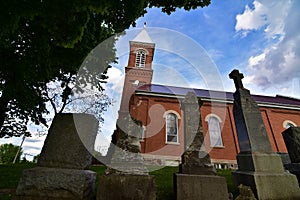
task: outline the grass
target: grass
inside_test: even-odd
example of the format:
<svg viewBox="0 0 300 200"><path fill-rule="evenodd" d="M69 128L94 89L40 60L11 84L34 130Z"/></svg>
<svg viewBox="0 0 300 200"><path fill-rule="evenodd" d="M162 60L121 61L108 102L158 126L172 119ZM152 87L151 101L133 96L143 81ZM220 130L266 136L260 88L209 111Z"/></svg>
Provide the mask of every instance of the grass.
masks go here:
<svg viewBox="0 0 300 200"><path fill-rule="evenodd" d="M175 197L173 191L173 174L178 172L178 167L164 167L164 168L154 171L153 170L150 174L154 176L155 176L156 190L157 199L160 200L171 200L175 199Z"/></svg>
<svg viewBox="0 0 300 200"><path fill-rule="evenodd" d="M19 163L21 164L9 165L0 165L0 200L10 200L14 192L3 194L2 195L1 190L7 189L11 190L12 189L16 189L23 170L27 168L31 168L37 165L33 163ZM152 172L149 174L155 176L156 188L157 200L171 200L175 199L173 192L173 174L178 172L178 167L165 167L158 170ZM218 170L218 175L226 178L227 182L228 192L232 192L235 197L238 195L238 190L234 186L231 180L231 170ZM96 172L98 176L103 175L105 170L105 166L93 166L89 169ZM98 186L98 178L96 183Z"/></svg>
<svg viewBox="0 0 300 200"><path fill-rule="evenodd" d="M14 188L15 190L17 186L23 170L26 168L31 168L37 165L33 164L35 163L17 163L19 164L9 165L1 165L0 163L0 199L3 200L10 200L14 192ZM4 190L2 189L6 189L9 190L4 193L6 194L1 193L1 190Z"/></svg>
<svg viewBox="0 0 300 200"><path fill-rule="evenodd" d="M227 178L226 179L228 192L234 194L232 195L236 198L239 194L239 191L237 187L235 187L232 181L232 175L231 177L232 170L230 169L225 169L219 170L218 168L217 173L217 175Z"/></svg>

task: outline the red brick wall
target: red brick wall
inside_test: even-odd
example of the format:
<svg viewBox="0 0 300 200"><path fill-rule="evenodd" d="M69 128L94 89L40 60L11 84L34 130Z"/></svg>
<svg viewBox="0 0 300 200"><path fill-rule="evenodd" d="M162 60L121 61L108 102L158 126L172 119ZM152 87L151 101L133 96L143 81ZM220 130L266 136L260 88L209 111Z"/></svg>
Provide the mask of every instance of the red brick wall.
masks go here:
<svg viewBox="0 0 300 200"><path fill-rule="evenodd" d="M132 115L137 119L142 121L144 127L146 128L145 133L145 137L143 142L141 142L142 146L142 152L147 153L162 155L175 156L180 156L183 152L184 139L183 130L183 120L181 111L180 104L177 99L163 98L154 97L156 98L150 98L135 96L134 103L135 106L132 106L131 110ZM180 119L178 119L178 132L179 130L178 139L178 144L166 144L166 131L165 120L164 116L165 112L170 110L174 110L180 115Z"/></svg>
<svg viewBox="0 0 300 200"><path fill-rule="evenodd" d="M154 47L153 45L149 45L141 43L134 43L134 42L130 44L130 50L128 62L128 66L131 67L135 67L136 53L137 50L142 48L146 50L148 52L146 56L145 68L148 69L152 69L152 62L154 54Z"/></svg>
<svg viewBox="0 0 300 200"><path fill-rule="evenodd" d="M283 152L287 152L287 151L283 138L281 134L285 129L283 126L283 121L288 120L292 121L297 124L296 125L300 126L300 111L297 111L285 109L272 108L268 108L266 112L268 115L268 119L270 128L272 131L272 137L275 138L273 150L274 149L276 148L276 151ZM270 133L269 136L270 138Z"/></svg>
<svg viewBox="0 0 300 200"><path fill-rule="evenodd" d="M141 84L150 84L152 80L153 71L152 68L152 63L154 52L154 46L152 45L140 43L131 42L130 45L130 52L128 61L128 65L125 69L125 77L123 89L122 93L122 97L119 115L123 115L121 114L129 111L129 101L131 97L136 89L136 88L133 84L135 80L139 80L140 85ZM136 55L136 50L142 48L144 49L149 53L146 55L145 68L139 68L135 67Z"/></svg>
<svg viewBox="0 0 300 200"><path fill-rule="evenodd" d="M181 109L180 102L174 98L153 97L147 96L139 96L137 94L132 102L135 105L131 107L131 113L136 119L141 120L146 128L144 141L141 144L143 153L147 153L159 155L176 156L182 156L184 145L184 128L183 121L184 117ZM221 160L236 160L236 156L239 151L238 141L233 116L233 105L229 104L204 102L200 110L201 114L206 148L212 159ZM283 124L284 120L290 120L300 126L300 112L291 110L283 109L262 107L260 108L268 136L274 152L287 152L281 133L284 129ZM173 110L180 114L180 118L178 122L179 136L179 144L166 144L165 124L164 113L169 110ZM221 118L221 133L224 147L220 147L210 148L210 139L208 133L208 124L205 120L206 116L211 113L215 114Z"/></svg>

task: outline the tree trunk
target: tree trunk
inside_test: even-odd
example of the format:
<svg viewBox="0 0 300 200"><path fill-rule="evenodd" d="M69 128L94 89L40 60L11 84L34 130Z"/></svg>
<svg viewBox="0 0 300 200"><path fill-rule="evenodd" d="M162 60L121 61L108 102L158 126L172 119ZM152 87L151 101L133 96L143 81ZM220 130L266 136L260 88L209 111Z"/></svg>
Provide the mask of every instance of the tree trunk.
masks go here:
<svg viewBox="0 0 300 200"><path fill-rule="evenodd" d="M7 106L8 108L9 98L7 98L7 96L5 92L5 90L2 91L2 96L0 98L0 130L2 130L2 128L4 124L6 116L6 112L8 111ZM0 133L0 138L4 136L1 135L1 131Z"/></svg>

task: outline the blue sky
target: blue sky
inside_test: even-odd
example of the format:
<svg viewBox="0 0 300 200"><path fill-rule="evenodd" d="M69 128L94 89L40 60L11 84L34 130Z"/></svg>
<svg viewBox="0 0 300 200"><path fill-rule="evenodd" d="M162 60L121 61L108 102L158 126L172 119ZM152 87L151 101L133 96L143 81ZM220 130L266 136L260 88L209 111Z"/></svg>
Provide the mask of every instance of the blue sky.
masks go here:
<svg viewBox="0 0 300 200"><path fill-rule="evenodd" d="M144 22L147 22L147 32L156 46L153 64L154 73L152 82L160 84L209 89L235 92L233 81L228 78L228 74L235 68L240 70L244 75L244 86L249 89L253 94L257 94L274 96L278 94L300 98L300 16L298 11L300 7L300 2L283 0L272 1L268 0L246 1L235 1L231 0L225 1L215 0L208 7L191 11L178 10L169 16L163 13L157 8L149 9L147 14L137 20L137 25L127 30L125 36L121 37L117 45L119 62L115 67L109 71L110 81L106 91L117 101L107 115L103 132L107 135L111 132L116 120L120 96L123 87L124 69L128 62L129 43L142 29Z"/></svg>
<svg viewBox="0 0 300 200"><path fill-rule="evenodd" d="M251 93L274 96L278 94L300 98L300 0L278 0L274 1L268 0L245 0L241 1L231 0L213 0L208 7L190 11L178 10L169 16L157 8L150 8L145 16L138 19L136 27L131 27L126 31L126 35L119 40L117 46L119 62L114 68L109 70L110 79L107 88L107 93L116 101L114 105L106 114L110 118L105 123L103 131L108 135L115 126L114 121L117 117L120 94L123 86L124 68L127 64L129 47L129 43L142 29L144 22L147 22L147 29L151 39L157 44L153 62L154 75L152 83L229 91L234 92L234 83L227 77L233 68L238 68L245 76L243 81L246 88L250 89ZM37 154L42 144L43 139L37 137L38 143L32 138L24 143L24 149L25 153ZM20 140L11 139L7 142L12 141L16 144L20 144ZM2 143L7 141L0 140Z"/></svg>
<svg viewBox="0 0 300 200"><path fill-rule="evenodd" d="M230 1L215 0L208 7L188 12L183 10L178 10L169 16L160 12L160 9L149 9L147 14L143 17L137 20L137 28L142 27L144 22L147 22L147 27L166 28L183 34L192 39L201 46L208 53L221 75L225 90L232 91L233 87L228 82L228 75L233 68L238 68L246 77L244 81L246 86L254 93L258 94L273 95L280 94L289 96L300 97L299 83L300 71L300 18L299 14L300 2L296 1L276 0L278 1ZM160 62L158 52L155 53L154 63ZM169 65L175 67L171 60ZM159 76L157 72L154 76Z"/></svg>

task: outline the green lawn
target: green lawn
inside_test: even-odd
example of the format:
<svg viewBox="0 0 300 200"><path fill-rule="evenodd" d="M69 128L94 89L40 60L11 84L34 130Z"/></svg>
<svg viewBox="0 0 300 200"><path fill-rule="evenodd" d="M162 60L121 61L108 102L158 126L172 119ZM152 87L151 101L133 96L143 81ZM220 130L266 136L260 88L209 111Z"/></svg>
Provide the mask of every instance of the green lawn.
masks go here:
<svg viewBox="0 0 300 200"><path fill-rule="evenodd" d="M13 194L1 194L2 189L14 189L16 188L23 169L35 167L36 165L32 163L20 163L22 164L8 165L0 165L0 200L10 200L12 195ZM150 172L151 175L155 176L156 187L157 197L158 200L171 200L175 198L173 192L173 174L178 172L178 167L165 167L155 171ZM226 177L229 192L233 193L236 198L238 193L237 189L233 185L231 179L231 170L218 170L218 175ZM91 166L91 170L96 172L98 176L99 175L104 175L105 166Z"/></svg>
<svg viewBox="0 0 300 200"><path fill-rule="evenodd" d="M0 199L3 200L7 200L11 199L12 194L3 194L2 195L1 190L6 189L14 189L17 187L20 177L22 173L23 169L28 168L34 167L36 165L33 163L19 163L21 164L7 165L1 165L0 163Z"/></svg>

